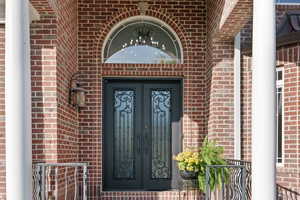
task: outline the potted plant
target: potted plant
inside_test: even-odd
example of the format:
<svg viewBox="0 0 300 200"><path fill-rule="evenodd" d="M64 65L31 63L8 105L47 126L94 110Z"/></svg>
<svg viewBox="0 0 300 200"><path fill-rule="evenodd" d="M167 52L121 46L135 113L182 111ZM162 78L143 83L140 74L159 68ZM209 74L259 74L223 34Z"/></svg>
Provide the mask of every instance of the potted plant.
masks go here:
<svg viewBox="0 0 300 200"><path fill-rule="evenodd" d="M216 143L205 138L202 146L199 150L195 151L188 150L180 153L173 158L178 162L178 166L180 174L183 179L191 179L196 177L198 178L199 188L202 192L206 192L206 166L211 165L227 165L227 163L223 157L223 148L216 145ZM229 178L229 170L226 168L224 168L223 173L221 167L216 169L211 169L216 171L211 171L210 176L210 180L209 184L212 191L222 184L222 180L223 181L227 182Z"/></svg>
<svg viewBox="0 0 300 200"><path fill-rule="evenodd" d="M200 159L200 155L198 151L186 150L188 151L185 151L180 153L176 156L174 158L178 163L179 172L181 177L186 180L193 179L197 179L199 169Z"/></svg>

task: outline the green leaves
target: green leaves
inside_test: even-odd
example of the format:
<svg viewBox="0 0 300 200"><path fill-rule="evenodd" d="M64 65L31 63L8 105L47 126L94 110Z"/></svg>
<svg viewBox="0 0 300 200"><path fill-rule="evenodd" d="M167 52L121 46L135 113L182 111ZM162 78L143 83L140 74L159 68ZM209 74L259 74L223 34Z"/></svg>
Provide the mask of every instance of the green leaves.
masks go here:
<svg viewBox="0 0 300 200"><path fill-rule="evenodd" d="M215 142L211 141L206 138L203 143L200 154L201 160L199 167L198 181L199 183L199 189L204 192L206 191L206 166L209 165L227 165L227 162L224 160L223 155L223 148L219 146L217 146ZM210 168L209 179L209 186L211 190L216 190L217 186L221 186L223 181L228 183L229 175L229 169L225 168Z"/></svg>
<svg viewBox="0 0 300 200"><path fill-rule="evenodd" d="M219 165L226 164L226 162L223 158L222 156L223 152L223 148L219 146L218 147L214 141L210 141L206 138L203 143L203 145L201 149L200 155L203 161L206 165Z"/></svg>

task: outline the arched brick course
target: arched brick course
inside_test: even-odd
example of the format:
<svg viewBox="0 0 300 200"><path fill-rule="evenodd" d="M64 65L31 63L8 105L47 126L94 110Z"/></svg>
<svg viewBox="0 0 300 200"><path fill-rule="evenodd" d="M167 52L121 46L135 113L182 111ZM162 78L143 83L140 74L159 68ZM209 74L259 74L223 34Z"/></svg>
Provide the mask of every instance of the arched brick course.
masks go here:
<svg viewBox="0 0 300 200"><path fill-rule="evenodd" d="M100 30L96 37L96 56L102 55L102 50L104 43L105 40L112 28L117 24L131 17L140 16L139 10L135 9L131 10L121 11L120 13L116 14L116 16L107 24L103 27L98 28L100 29ZM170 16L167 15L162 12L154 10L147 10L145 17L146 16L153 17L158 19L164 22L170 26L175 32L179 38L180 42L181 42L183 54L183 57L184 61L187 56L186 50L187 50L189 45L189 41L187 37L188 35L184 29L180 24L179 22L178 22ZM97 59L98 64L102 63L102 59Z"/></svg>

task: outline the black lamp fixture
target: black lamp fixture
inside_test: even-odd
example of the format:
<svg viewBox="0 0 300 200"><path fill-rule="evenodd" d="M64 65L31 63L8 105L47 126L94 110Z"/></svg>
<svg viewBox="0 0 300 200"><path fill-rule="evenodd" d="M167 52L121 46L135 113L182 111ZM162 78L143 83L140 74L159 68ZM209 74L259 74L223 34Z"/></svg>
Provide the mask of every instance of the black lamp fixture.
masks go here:
<svg viewBox="0 0 300 200"><path fill-rule="evenodd" d="M148 43L146 44L150 44L153 39L152 34L153 36L153 32L149 26L145 25L142 25L138 27L135 30L135 35L137 36L136 40L139 45L142 45Z"/></svg>
<svg viewBox="0 0 300 200"><path fill-rule="evenodd" d="M70 83L69 94L69 103L75 107L79 110L84 107L85 107L86 103L86 98L85 98L87 90L83 89L82 86L79 81L79 76L80 76L79 72L76 72L76 73L72 75Z"/></svg>

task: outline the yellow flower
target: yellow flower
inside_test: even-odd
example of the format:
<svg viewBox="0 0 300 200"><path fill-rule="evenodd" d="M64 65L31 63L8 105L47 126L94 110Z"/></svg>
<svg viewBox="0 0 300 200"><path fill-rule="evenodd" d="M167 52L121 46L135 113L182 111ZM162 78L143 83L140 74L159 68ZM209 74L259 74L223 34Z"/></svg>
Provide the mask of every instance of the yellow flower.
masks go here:
<svg viewBox="0 0 300 200"><path fill-rule="evenodd" d="M200 157L200 152L193 150L189 150L182 152L175 156L173 156L173 159L177 161L178 161L178 166L180 170L195 171L199 171Z"/></svg>

